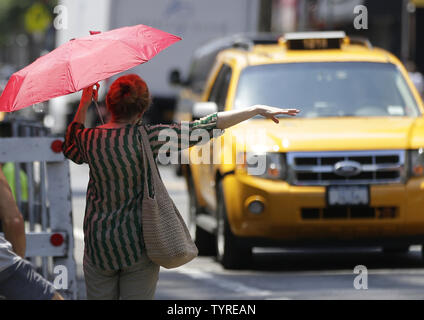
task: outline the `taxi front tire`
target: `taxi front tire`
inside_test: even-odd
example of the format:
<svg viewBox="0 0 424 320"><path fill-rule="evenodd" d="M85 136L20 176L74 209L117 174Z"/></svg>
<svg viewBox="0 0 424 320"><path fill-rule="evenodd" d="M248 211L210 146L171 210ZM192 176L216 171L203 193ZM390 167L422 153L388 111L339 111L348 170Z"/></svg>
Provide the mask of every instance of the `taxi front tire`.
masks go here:
<svg viewBox="0 0 424 320"><path fill-rule="evenodd" d="M196 220L199 209L195 191L194 186L193 180L190 175L188 179L189 203L189 212L188 227L190 234L196 245L198 249L200 256L212 256L216 254L216 251L214 235L204 230L197 225Z"/></svg>
<svg viewBox="0 0 424 320"><path fill-rule="evenodd" d="M233 234L228 221L224 197L222 182L218 183L217 202L217 217L216 240L217 261L221 263L225 269L240 269L248 267L250 265L252 258L252 248L244 243L241 239Z"/></svg>

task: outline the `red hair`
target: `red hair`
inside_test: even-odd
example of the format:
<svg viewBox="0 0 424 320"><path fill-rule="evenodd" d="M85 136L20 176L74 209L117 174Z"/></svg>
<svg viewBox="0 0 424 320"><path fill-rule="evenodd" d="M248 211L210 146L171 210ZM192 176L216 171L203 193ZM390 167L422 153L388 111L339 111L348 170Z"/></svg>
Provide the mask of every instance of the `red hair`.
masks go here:
<svg viewBox="0 0 424 320"><path fill-rule="evenodd" d="M151 103L151 97L147 85L144 80L135 74L128 74L120 77L113 82L106 97L106 104L107 108L111 113L114 120L128 120L141 113L145 112Z"/></svg>

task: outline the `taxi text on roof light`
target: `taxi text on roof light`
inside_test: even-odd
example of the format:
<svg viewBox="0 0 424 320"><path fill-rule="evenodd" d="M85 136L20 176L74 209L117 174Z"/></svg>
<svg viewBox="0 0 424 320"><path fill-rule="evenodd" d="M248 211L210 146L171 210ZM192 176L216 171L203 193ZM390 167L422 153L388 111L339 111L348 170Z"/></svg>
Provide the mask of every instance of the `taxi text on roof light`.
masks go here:
<svg viewBox="0 0 424 320"><path fill-rule="evenodd" d="M286 46L290 50L306 50L329 49L340 49L341 45L347 38L345 32L341 31L329 31L325 32L304 32L286 33L279 41Z"/></svg>

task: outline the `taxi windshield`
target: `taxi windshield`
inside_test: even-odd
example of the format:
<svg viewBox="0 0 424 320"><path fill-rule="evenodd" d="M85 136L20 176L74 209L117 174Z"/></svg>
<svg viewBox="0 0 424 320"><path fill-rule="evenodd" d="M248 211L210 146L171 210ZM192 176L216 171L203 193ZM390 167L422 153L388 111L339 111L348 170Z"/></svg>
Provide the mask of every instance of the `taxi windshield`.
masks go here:
<svg viewBox="0 0 424 320"><path fill-rule="evenodd" d="M292 63L251 66L244 69L240 76L234 103L234 109L239 109L257 104L261 104L285 108L297 108L301 110L299 117L313 118L320 117L362 117L399 116L416 117L420 113L416 102L402 74L394 64L386 63L358 62L309 62L307 63Z"/></svg>

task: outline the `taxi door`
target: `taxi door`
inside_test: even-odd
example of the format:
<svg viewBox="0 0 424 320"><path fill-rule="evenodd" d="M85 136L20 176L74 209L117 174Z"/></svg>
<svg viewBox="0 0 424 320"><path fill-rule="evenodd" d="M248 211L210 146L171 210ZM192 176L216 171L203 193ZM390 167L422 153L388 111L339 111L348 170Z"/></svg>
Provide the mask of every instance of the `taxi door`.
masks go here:
<svg viewBox="0 0 424 320"><path fill-rule="evenodd" d="M214 211L216 208L216 190L215 186L216 180L214 167L214 159L213 155L214 149L214 143L210 142L205 147L209 148L209 160L204 164L200 165L199 170L202 178L201 189L201 197L205 200L207 207ZM216 103L218 108L218 112L224 111L227 98L228 90L232 74L232 68L227 64L223 63L219 68L219 70L208 96L207 101ZM215 161L220 158L215 157Z"/></svg>

